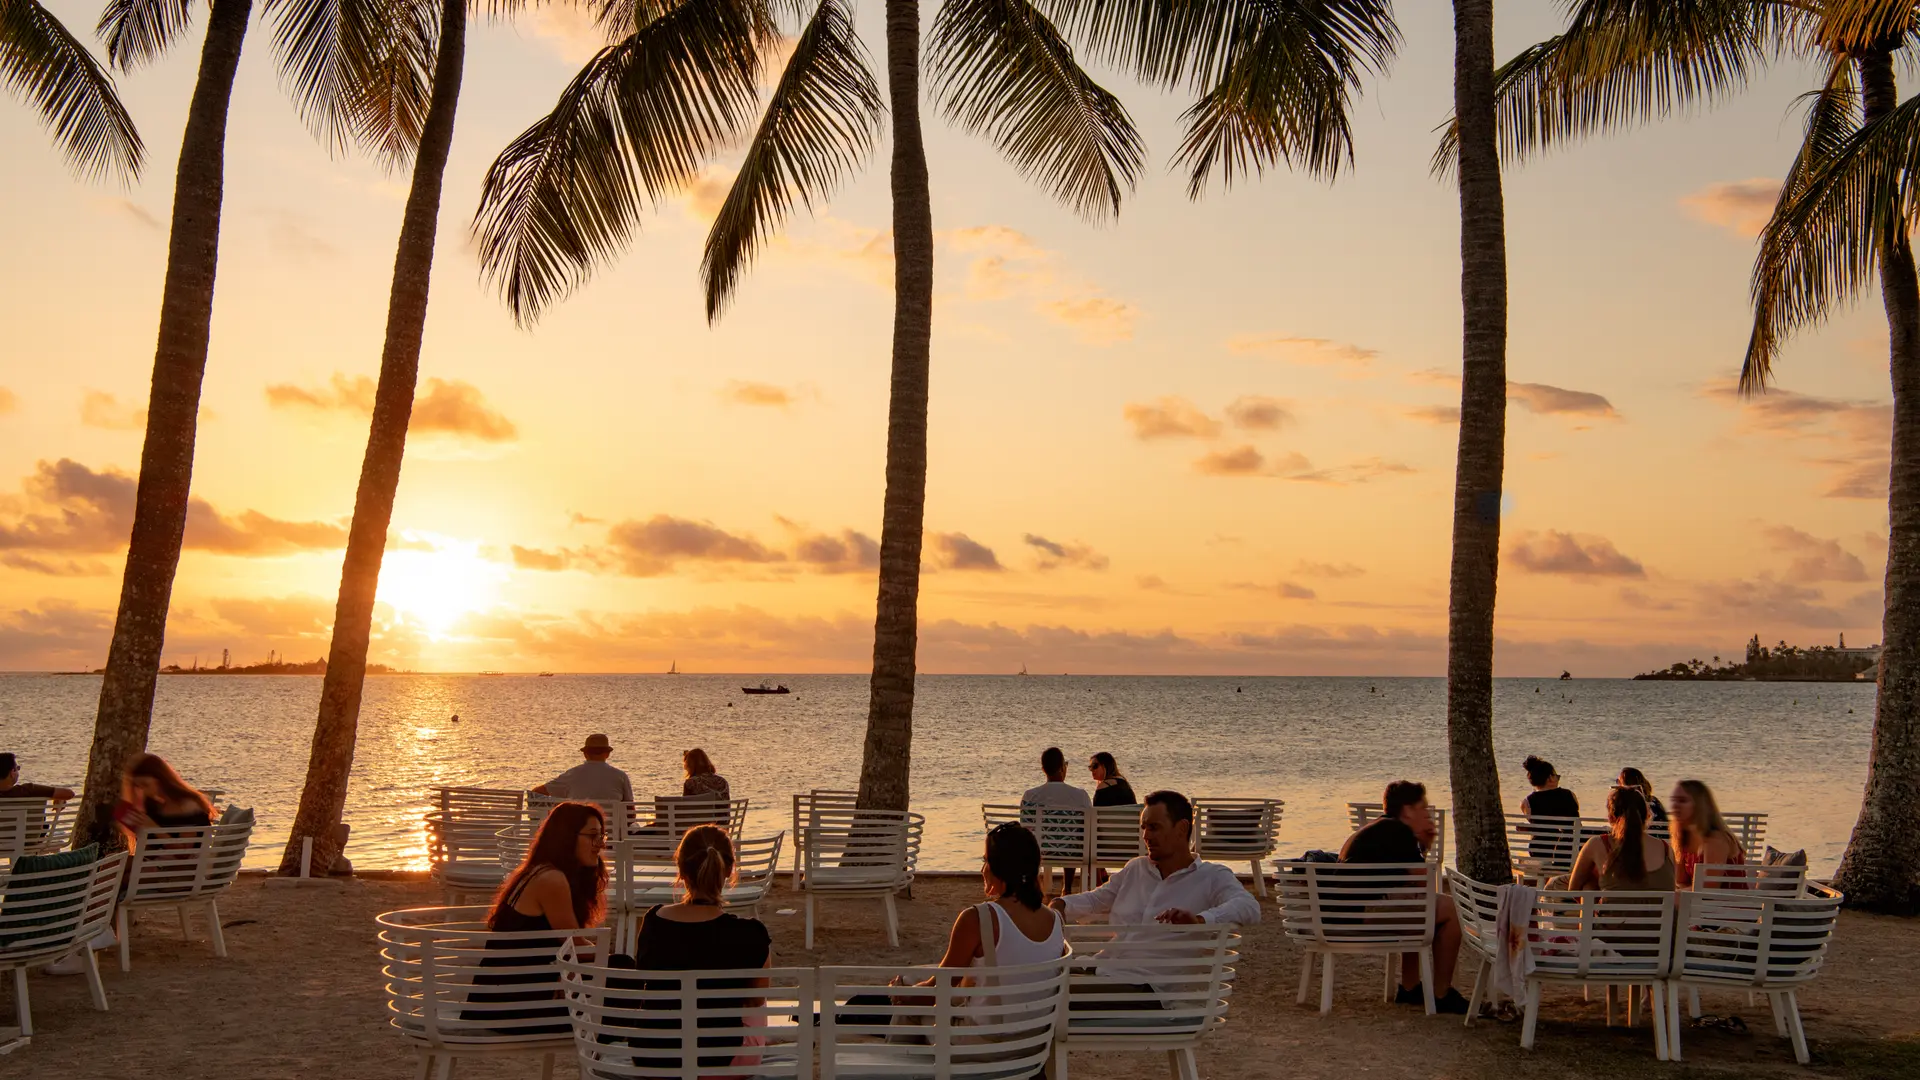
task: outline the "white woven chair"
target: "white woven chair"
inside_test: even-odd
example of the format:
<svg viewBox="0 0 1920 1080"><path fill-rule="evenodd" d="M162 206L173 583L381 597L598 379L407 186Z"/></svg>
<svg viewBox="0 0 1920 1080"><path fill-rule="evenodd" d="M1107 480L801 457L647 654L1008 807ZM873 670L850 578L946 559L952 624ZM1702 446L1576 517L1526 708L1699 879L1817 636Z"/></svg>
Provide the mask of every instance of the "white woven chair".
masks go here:
<svg viewBox="0 0 1920 1080"><path fill-rule="evenodd" d="M131 912L152 908L173 908L177 911L183 939L191 940L191 913L204 909L214 955L225 959L227 951L217 906L217 897L231 885L244 859L253 827L252 821L193 827L151 827L139 830L126 877L126 882L116 914L120 970L130 971Z"/></svg>
<svg viewBox="0 0 1920 1080"><path fill-rule="evenodd" d="M639 919L649 907L675 901L677 872L673 865L632 858L630 842L613 844L606 855L609 868L609 921L616 925L615 951L630 952L636 940ZM755 918L772 885L785 837L784 831L773 836L741 841L735 843L735 881L724 890L723 897L729 909Z"/></svg>
<svg viewBox="0 0 1920 1080"><path fill-rule="evenodd" d="M1669 1060L1666 980L1673 957L1675 894L1671 892L1583 891L1540 890L1528 919L1526 998L1520 1046L1532 1049L1543 990L1548 983L1579 985L1584 989L1600 986L1609 989L1607 1020L1612 1023L1612 988L1628 988L1627 1023L1633 1025L1635 990L1649 988L1653 1008L1648 1012L1654 1030L1657 1059Z"/></svg>
<svg viewBox="0 0 1920 1080"><path fill-rule="evenodd" d="M389 1024L421 1057L420 1076L449 1080L456 1058L519 1054L543 1056L543 1080L551 1080L555 1058L573 1052L574 1041L567 1006L563 1001L559 955L563 942L576 937L591 939L588 949L595 957L604 956L611 932L608 927L563 931L496 932L485 929L486 906L405 909L376 916Z"/></svg>
<svg viewBox="0 0 1920 1080"><path fill-rule="evenodd" d="M1101 806L1094 808L1094 829L1088 861L1089 878L1098 869L1118 869L1147 852L1140 826L1140 817L1144 805L1129 805Z"/></svg>
<svg viewBox="0 0 1920 1080"><path fill-rule="evenodd" d="M1490 1006L1497 1007L1499 995L1493 976L1494 966L1502 962L1502 950L1496 930L1500 896L1499 887L1478 882L1450 867L1443 871L1444 881L1454 902L1462 934L1463 951L1475 966L1475 978L1464 1023L1471 1026L1477 1015L1484 990Z"/></svg>
<svg viewBox="0 0 1920 1080"><path fill-rule="evenodd" d="M1279 903L1286 937L1304 952L1296 1003L1306 1003L1316 954L1321 960L1321 1015L1331 1012L1335 955L1377 955L1385 957L1389 1001L1400 954L1418 953L1427 1014L1434 1014L1432 948L1435 931L1439 868L1434 864L1346 864L1299 861L1276 862Z"/></svg>
<svg viewBox="0 0 1920 1080"><path fill-rule="evenodd" d="M1042 870L1050 876L1055 869L1081 872L1086 869L1093 830L1093 811L1086 807L1062 807L1028 803L1017 804L982 804L983 824L988 832L1001 825L1011 823L1021 824L1034 834L1040 848ZM1090 876L1082 873L1080 888L1084 890L1092 887Z"/></svg>
<svg viewBox="0 0 1920 1080"><path fill-rule="evenodd" d="M1557 876L1570 874L1585 838L1608 830L1604 819L1586 819L1575 817L1509 814L1505 819L1508 843L1517 879L1530 884L1539 884Z"/></svg>
<svg viewBox="0 0 1920 1080"><path fill-rule="evenodd" d="M805 839L802 828L808 814L815 805L851 809L856 806L858 791L839 789L813 789L806 793L796 793L792 797L793 866L790 885L795 890L800 889L805 853Z"/></svg>
<svg viewBox="0 0 1920 1080"><path fill-rule="evenodd" d="M1193 848L1199 858L1221 862L1250 862L1255 893L1263 898L1267 894L1262 863L1275 855L1284 801L1278 799L1201 797L1193 800Z"/></svg>
<svg viewBox="0 0 1920 1080"><path fill-rule="evenodd" d="M1801 897L1719 889L1679 894L1678 939L1675 944L1668 999L1672 1060L1681 1060L1678 997L1681 987L1695 993L1700 988L1739 990L1768 996L1779 1036L1790 1039L1798 1062L1804 1065L1810 1060L1797 1000L1798 989L1819 975L1844 897L1832 890L1812 883Z"/></svg>
<svg viewBox="0 0 1920 1080"><path fill-rule="evenodd" d="M817 970L820 1000L819 1071L820 1080L955 1080L1025 1080L1044 1070L1065 1017L1069 955L1042 963L991 968L825 967ZM859 995L900 995L889 1005L846 1008L848 1000ZM931 977L934 985L907 989L887 985L895 975L912 984ZM894 1025L896 1016L923 1022L911 1029ZM963 979L978 981L978 986L961 986Z"/></svg>
<svg viewBox="0 0 1920 1080"><path fill-rule="evenodd" d="M1174 1080L1197 1080L1201 1076L1194 1050L1201 1039L1225 1024L1241 937L1232 925L1205 924L1185 926L1156 924L1148 926L1070 925L1065 931L1074 956L1068 985L1069 1011L1054 1053L1052 1080L1068 1080L1068 1051L1165 1052ZM1154 994L1101 989L1115 984L1152 986Z"/></svg>
<svg viewBox="0 0 1920 1080"><path fill-rule="evenodd" d="M558 962L569 1003L576 1061L583 1080L634 1080L751 1075L755 1079L813 1077L814 1057L815 971L803 968L645 972L580 964L571 945L563 949Z"/></svg>
<svg viewBox="0 0 1920 1080"><path fill-rule="evenodd" d="M1432 847L1425 853L1428 861L1444 865L1446 848L1448 808L1429 807L1436 827L1436 835ZM1350 826L1356 832L1385 814L1383 803L1349 802L1347 806Z"/></svg>
<svg viewBox="0 0 1920 1080"><path fill-rule="evenodd" d="M92 1003L99 1012L109 1008L94 953L86 944L112 924L116 894L126 861L126 853L118 852L84 866L19 873L0 869L0 971L12 971L19 1033L22 1039L32 1036L28 969L50 964L78 952L84 961Z"/></svg>
<svg viewBox="0 0 1920 1080"><path fill-rule="evenodd" d="M924 816L917 813L839 808L815 804L801 827L806 849L802 881L806 910L806 948L813 948L817 901L821 899L880 899L884 904L888 944L899 947L898 917L894 894L912 883L918 847L917 834L924 831Z"/></svg>

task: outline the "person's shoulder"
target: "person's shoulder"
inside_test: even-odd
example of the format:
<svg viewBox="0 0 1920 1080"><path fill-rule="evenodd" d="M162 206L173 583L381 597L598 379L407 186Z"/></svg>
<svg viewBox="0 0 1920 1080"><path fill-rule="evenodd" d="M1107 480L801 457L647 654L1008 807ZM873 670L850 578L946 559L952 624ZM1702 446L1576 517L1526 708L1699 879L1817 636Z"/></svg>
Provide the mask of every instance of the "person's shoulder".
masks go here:
<svg viewBox="0 0 1920 1080"><path fill-rule="evenodd" d="M770 932L764 923L755 917L737 915L729 912L723 914L713 922L717 925L725 925L732 933L754 940L771 942Z"/></svg>

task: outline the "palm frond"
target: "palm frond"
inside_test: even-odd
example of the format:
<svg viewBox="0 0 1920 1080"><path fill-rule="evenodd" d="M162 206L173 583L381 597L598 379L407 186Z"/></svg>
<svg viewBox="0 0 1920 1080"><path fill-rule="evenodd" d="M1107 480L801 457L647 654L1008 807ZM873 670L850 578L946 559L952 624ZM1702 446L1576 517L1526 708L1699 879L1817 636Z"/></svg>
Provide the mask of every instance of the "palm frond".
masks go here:
<svg viewBox="0 0 1920 1080"><path fill-rule="evenodd" d="M48 11L34 0L0 0L0 83L32 103L73 167L92 179L111 172L124 180L136 179L143 160L144 147L131 118L117 96L110 72Z"/></svg>
<svg viewBox="0 0 1920 1080"><path fill-rule="evenodd" d="M1135 185L1145 155L1142 141L1123 105L1079 66L1070 47L1047 18L1027 0L945 0L936 15L927 49L934 98L952 122L989 137L1018 170L1082 215L1097 221L1118 214L1124 190Z"/></svg>
<svg viewBox="0 0 1920 1080"><path fill-rule="evenodd" d="M344 150L356 130L356 103L373 70L382 39L387 36L386 20L400 15L408 0L276 0L265 11L273 26L273 42L282 81L303 117L316 134L332 151Z"/></svg>
<svg viewBox="0 0 1920 1080"><path fill-rule="evenodd" d="M354 139L371 150L391 169L406 165L418 145L431 101L436 55L440 40L441 9L433 0L382 0L386 10L368 67L349 100L346 117Z"/></svg>
<svg viewBox="0 0 1920 1080"><path fill-rule="evenodd" d="M1914 32L1920 0L1830 0L1823 4L1815 30L1815 42L1823 51L1837 55L1859 52L1876 46L1893 47Z"/></svg>
<svg viewBox="0 0 1920 1080"><path fill-rule="evenodd" d="M109 0L95 30L105 41L110 63L124 71L156 59L191 25L195 0Z"/></svg>
<svg viewBox="0 0 1920 1080"><path fill-rule="evenodd" d="M797 202L810 208L823 199L872 152L885 106L849 11L840 0L822 0L798 39L707 239L701 269L709 320L721 314L758 249L779 230Z"/></svg>
<svg viewBox="0 0 1920 1080"><path fill-rule="evenodd" d="M657 202L691 178L715 147L740 133L756 103L762 46L776 36L765 7L754 0L704 0L682 4L596 55L561 93L553 110L511 143L488 170L474 224L484 275L501 289L518 322L531 323L544 308L583 282L595 266L613 256L627 242L645 202Z"/></svg>

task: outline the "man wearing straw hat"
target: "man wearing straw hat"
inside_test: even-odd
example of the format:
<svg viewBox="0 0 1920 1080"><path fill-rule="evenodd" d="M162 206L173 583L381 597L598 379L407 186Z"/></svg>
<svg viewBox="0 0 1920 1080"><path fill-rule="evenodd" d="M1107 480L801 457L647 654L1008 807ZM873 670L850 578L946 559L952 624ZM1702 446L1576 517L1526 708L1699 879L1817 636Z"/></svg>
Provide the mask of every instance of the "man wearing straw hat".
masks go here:
<svg viewBox="0 0 1920 1080"><path fill-rule="evenodd" d="M628 775L608 763L612 749L607 735L597 733L588 735L581 750L585 760L549 782L531 789L534 793L557 798L599 802L633 802L632 788Z"/></svg>

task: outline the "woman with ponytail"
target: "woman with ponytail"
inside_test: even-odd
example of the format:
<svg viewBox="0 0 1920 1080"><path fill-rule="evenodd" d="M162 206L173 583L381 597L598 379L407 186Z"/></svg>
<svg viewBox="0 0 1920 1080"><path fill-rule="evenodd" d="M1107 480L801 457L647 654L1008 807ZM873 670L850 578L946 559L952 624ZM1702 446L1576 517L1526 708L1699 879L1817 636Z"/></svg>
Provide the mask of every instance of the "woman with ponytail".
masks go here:
<svg viewBox="0 0 1920 1080"><path fill-rule="evenodd" d="M987 952L981 934L991 932L997 966L1016 966L1053 960L1065 954L1064 931L1059 913L1047 906L1040 886L1041 852L1034 834L1019 823L1005 823L988 832L981 874L984 892L990 902L964 909L955 920L941 968L985 966Z"/></svg>
<svg viewBox="0 0 1920 1080"><path fill-rule="evenodd" d="M1596 889L1604 891L1673 891L1676 883L1676 861L1667 842L1648 835L1649 808L1644 795L1633 787L1614 787L1607 801L1608 832L1589 839L1581 850L1574 867L1570 887L1577 891Z"/></svg>

